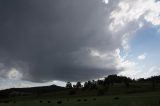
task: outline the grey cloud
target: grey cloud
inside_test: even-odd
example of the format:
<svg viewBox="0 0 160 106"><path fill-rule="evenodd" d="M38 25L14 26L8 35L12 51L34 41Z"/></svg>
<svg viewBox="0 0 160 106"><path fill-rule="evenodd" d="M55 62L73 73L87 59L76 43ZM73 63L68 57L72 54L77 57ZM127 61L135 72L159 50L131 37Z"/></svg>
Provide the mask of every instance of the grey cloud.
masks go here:
<svg viewBox="0 0 160 106"><path fill-rule="evenodd" d="M24 79L33 81L42 82L40 81L59 80L69 81L86 80L101 77L113 73L118 73L119 69L118 71L115 67L100 67L96 64L92 64L93 62L99 64L100 60L96 60L95 58L90 55L89 49L95 49L99 51L107 53L121 47L122 36L114 36L107 28L108 22L109 13L114 6L111 8L107 7L101 0L39 0L16 0L12 1L8 0L1 0L0 3L0 55L0 62L3 66L0 70L5 69L6 71L13 67L17 68L20 71L24 74ZM102 61L102 64L108 64L113 62L116 60L112 60ZM0 76L3 77L6 75L2 74Z"/></svg>

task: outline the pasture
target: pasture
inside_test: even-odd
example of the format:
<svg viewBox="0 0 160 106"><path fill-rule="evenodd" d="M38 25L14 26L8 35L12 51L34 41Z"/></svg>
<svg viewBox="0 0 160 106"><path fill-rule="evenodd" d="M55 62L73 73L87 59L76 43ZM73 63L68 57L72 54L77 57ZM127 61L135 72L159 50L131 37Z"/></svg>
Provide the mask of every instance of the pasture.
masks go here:
<svg viewBox="0 0 160 106"><path fill-rule="evenodd" d="M131 83L129 88L125 87L125 85L121 83L116 83L112 86L107 87L109 88L101 87L97 88L99 89L82 89L84 88L78 89L66 89L55 92L43 93L36 93L26 96L22 95L18 95L14 96L11 95L7 98L1 98L0 102L0 106L160 106L160 85L158 82L154 88L152 87L152 83Z"/></svg>
<svg viewBox="0 0 160 106"><path fill-rule="evenodd" d="M122 95L113 95L97 96L83 97L85 96L79 97L57 97L59 98L53 97L49 97L49 96L44 98L43 96L41 99L41 97L29 99L20 100L20 98L16 100L12 99L13 100L6 101L6 103L1 103L0 106L160 106L160 92L147 92L145 93L128 94Z"/></svg>

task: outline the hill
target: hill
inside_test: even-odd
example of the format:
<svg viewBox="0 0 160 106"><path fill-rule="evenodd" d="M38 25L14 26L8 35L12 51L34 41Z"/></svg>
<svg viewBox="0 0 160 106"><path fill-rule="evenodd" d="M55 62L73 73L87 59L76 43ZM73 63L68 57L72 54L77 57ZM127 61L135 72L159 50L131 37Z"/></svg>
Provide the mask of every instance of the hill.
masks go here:
<svg viewBox="0 0 160 106"><path fill-rule="evenodd" d="M53 85L49 86L44 86L38 87L24 88L14 88L3 90L0 91L0 98L5 98L17 96L24 96L38 94L43 94L52 92L56 92L59 91L64 90L64 87L56 86L57 85Z"/></svg>

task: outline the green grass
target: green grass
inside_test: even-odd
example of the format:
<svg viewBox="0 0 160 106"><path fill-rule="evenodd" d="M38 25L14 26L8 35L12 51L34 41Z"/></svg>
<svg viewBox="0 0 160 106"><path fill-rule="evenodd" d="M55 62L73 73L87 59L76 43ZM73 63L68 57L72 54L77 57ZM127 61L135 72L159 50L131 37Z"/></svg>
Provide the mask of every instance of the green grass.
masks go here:
<svg viewBox="0 0 160 106"><path fill-rule="evenodd" d="M75 90L76 92L77 93L73 95L69 95L70 90L63 90L63 91L37 95L23 96L10 97L9 100L11 102L7 103L0 103L0 106L160 106L160 84L157 84L156 89L152 89L152 87L150 83L137 83L135 84L133 83L130 88L127 88L123 85L125 84L114 84L114 86L111 86L109 89L101 88L102 91L104 91L104 96L97 96L97 94L98 90L85 90L79 89L81 90ZM58 101L62 101L62 103L61 104L57 104ZM40 99L43 102L41 103L40 104ZM16 103L13 103L13 101L16 101ZM49 100L52 103L48 103Z"/></svg>
<svg viewBox="0 0 160 106"><path fill-rule="evenodd" d="M105 96L101 96L83 97L73 97L55 98L50 98L49 96L44 99L36 99L36 98L32 100L33 99L21 101L16 101L16 103L11 102L6 104L0 104L0 106L160 106L160 92L149 92L147 93L139 93L133 94L119 95ZM57 104L57 101L62 101L62 104ZM40 100L44 101L42 102L44 103L40 103ZM48 103L49 100L52 103ZM83 100L87 99L86 100L86 101ZM117 98L119 99L114 99ZM82 101L77 101L80 100ZM97 100L94 100L95 99Z"/></svg>

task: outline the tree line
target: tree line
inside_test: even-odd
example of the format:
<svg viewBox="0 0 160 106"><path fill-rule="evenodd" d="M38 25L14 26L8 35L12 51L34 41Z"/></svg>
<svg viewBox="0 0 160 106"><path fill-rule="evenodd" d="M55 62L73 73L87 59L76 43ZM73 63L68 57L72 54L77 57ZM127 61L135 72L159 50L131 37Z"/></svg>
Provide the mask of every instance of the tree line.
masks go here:
<svg viewBox="0 0 160 106"><path fill-rule="evenodd" d="M136 79L132 79L128 77L124 76L112 75L110 75L106 77L102 80L96 80L95 82L95 80L83 82L85 83L83 84L79 81L74 85L73 86L71 82L67 82L66 84L66 88L68 89L77 88L92 89L95 89L99 87L106 87L113 86L115 82L116 83L122 83L128 88L130 87L130 83L143 83L148 82L152 83L152 87L154 88L157 82L158 84L160 81L160 75L158 76L154 76L144 79L146 78L141 78L134 80Z"/></svg>

